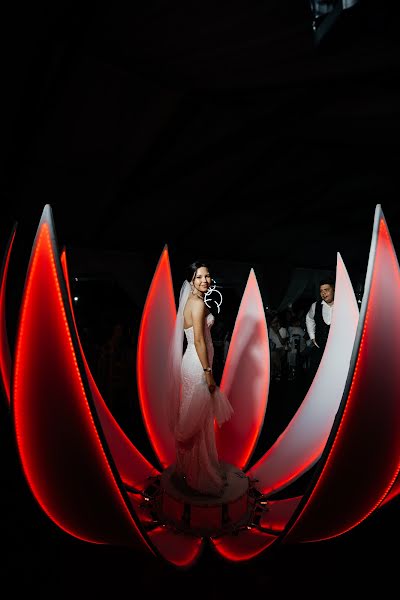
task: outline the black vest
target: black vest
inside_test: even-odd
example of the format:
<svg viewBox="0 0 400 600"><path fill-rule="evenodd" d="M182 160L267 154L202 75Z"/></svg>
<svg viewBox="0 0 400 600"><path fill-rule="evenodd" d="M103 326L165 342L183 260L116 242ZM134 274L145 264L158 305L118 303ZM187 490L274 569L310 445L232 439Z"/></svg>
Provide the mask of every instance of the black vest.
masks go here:
<svg viewBox="0 0 400 600"><path fill-rule="evenodd" d="M316 303L314 320L316 325L315 332L315 340L318 345L321 349L325 348L330 329L330 325L329 325L323 320L322 311L322 301L317 301Z"/></svg>

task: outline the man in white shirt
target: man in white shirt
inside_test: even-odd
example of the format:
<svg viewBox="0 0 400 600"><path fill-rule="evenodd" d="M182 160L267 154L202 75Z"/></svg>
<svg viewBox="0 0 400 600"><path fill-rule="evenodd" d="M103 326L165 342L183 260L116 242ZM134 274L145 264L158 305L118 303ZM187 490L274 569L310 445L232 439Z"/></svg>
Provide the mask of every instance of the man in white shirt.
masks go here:
<svg viewBox="0 0 400 600"><path fill-rule="evenodd" d="M319 287L321 300L313 303L310 308L306 316L306 326L308 334L312 344L309 358L310 370L310 376L314 376L318 367L323 354L329 333L334 304L335 287L334 278L328 277L320 281Z"/></svg>

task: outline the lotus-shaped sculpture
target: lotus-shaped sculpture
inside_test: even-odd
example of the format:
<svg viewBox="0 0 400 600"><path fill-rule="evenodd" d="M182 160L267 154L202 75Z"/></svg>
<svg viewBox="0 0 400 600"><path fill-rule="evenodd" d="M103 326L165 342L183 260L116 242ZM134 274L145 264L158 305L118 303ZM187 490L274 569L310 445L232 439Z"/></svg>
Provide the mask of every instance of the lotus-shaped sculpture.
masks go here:
<svg viewBox="0 0 400 600"><path fill-rule="evenodd" d="M138 450L113 417L99 391L84 354L74 316L65 251L59 252L50 205L45 206L34 241L23 293L13 355L7 337L5 300L8 265L15 235L14 227L5 253L0 284L0 367L5 396L9 402L21 464L32 494L48 517L67 533L88 542L139 547L177 567L186 568L194 564L207 540L227 561L244 561L268 551L279 542L296 543L324 540L346 533L399 493L400 443L400 377L397 364L400 353L400 289L399 266L381 206L377 204L362 304L359 310L342 257L337 254L335 308L326 349L317 373L299 409L281 435L256 463L250 463L263 426L269 391L269 345L263 305L254 271L250 271L237 316L220 384L235 409L234 417L215 433L219 456L231 468L232 477L241 483L225 498L204 503L173 494L166 477L174 460L174 447L165 416L165 366L176 310L167 246L163 249L144 306L138 340L136 379L144 426L159 464L154 466ZM290 484L313 467L312 477L305 494L292 496Z"/></svg>

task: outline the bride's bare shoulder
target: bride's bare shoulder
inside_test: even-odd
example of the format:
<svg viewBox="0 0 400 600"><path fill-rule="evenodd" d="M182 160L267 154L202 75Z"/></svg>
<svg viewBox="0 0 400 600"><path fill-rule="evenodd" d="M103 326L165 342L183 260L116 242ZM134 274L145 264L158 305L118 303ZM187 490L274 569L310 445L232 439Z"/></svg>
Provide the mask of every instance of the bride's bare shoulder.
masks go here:
<svg viewBox="0 0 400 600"><path fill-rule="evenodd" d="M204 314L205 310L205 305L203 299L199 298L199 297L194 295L191 299L191 303L190 307L192 312L195 314Z"/></svg>
<svg viewBox="0 0 400 600"><path fill-rule="evenodd" d="M185 308L185 312L187 310L193 311L194 309L197 313L197 311L201 310L204 305L204 304L203 300L198 297L194 295L190 295L192 296L189 296L186 302Z"/></svg>

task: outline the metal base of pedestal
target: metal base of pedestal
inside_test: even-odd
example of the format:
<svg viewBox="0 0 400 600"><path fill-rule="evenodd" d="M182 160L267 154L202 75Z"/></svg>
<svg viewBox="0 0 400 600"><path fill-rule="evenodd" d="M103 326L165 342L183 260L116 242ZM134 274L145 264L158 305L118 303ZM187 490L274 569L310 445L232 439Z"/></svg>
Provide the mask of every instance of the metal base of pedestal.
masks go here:
<svg viewBox="0 0 400 600"><path fill-rule="evenodd" d="M184 481L180 480L174 476L174 466L167 468L163 473L160 480L160 492L157 496L155 509L161 522L172 526L181 531L201 536L205 535L214 536L231 532L248 522L253 508L253 503L249 494L249 479L241 470L231 464L225 464L226 476L226 483L223 494L219 497L200 494L187 487Z"/></svg>

